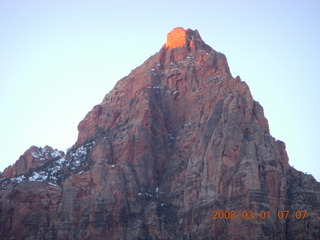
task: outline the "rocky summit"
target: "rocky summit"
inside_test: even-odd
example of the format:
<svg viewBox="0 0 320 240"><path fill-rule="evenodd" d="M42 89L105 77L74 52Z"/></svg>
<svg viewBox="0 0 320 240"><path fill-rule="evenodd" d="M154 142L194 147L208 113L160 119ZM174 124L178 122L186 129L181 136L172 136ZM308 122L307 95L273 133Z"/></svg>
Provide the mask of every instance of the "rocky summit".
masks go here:
<svg viewBox="0 0 320 240"><path fill-rule="evenodd" d="M260 104L253 99L247 84L240 79L231 75L226 58L223 54L214 50L203 41L196 30L175 28L167 36L167 42L158 52L118 82L112 91L105 96L102 102L94 107L78 125L79 135L76 143L65 154L50 147L40 148L32 147L13 165L3 171L0 181L0 239L7 240L79 240L129 240L134 239L189 240L234 239L238 240L281 239L320 239L320 184L311 176L298 171L289 165L285 144L270 135L268 123Z"/></svg>

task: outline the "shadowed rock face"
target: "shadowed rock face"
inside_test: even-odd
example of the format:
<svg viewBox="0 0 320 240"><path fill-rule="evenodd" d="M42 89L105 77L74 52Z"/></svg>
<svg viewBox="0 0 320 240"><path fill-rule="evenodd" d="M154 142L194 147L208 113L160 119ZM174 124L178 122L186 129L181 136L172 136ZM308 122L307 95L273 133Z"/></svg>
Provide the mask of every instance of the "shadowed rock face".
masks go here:
<svg viewBox="0 0 320 240"><path fill-rule="evenodd" d="M117 83L114 89L106 95L101 104L94 107L80 123L78 140L69 152L55 159L51 159L28 175L15 176L7 175L2 180L0 192L0 239L191 239L316 239L320 235L319 218L320 198L320 184L310 175L305 175L289 166L284 143L276 140L270 135L268 123L259 103L253 100L246 82L231 76L225 55L217 52L203 42L197 31L176 28L168 34L167 43L155 54ZM212 219L215 211L235 211L237 219ZM254 211L254 219L243 219L242 211ZM295 211L309 211L304 219L297 219ZM289 217L278 218L278 211L290 211ZM270 215L260 220L261 211L270 211Z"/></svg>

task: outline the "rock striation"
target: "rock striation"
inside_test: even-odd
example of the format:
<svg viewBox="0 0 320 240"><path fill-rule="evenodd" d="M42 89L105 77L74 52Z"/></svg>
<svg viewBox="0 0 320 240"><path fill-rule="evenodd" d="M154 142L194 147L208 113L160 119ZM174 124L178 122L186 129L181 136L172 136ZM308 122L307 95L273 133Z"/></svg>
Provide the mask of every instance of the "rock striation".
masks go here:
<svg viewBox="0 0 320 240"><path fill-rule="evenodd" d="M268 122L259 103L253 99L248 86L238 77L232 77L225 56L204 43L197 31L175 27L168 35L166 44L155 54L117 83L113 90L105 96L102 102L93 108L79 124L78 140L68 152L53 159L47 157L46 163L40 166L36 164L21 168L20 164L30 162L27 158L20 158L17 163L2 175L0 194L0 239L7 239L146 239L201 239L320 239L320 184L310 175L303 174L290 166L284 143L270 136Z"/></svg>

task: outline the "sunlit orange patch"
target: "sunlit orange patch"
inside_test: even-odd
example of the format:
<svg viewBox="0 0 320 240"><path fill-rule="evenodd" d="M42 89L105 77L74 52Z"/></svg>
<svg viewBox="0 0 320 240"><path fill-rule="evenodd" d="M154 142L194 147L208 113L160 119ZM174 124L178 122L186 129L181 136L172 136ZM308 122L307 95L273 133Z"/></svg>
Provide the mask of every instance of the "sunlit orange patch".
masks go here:
<svg viewBox="0 0 320 240"><path fill-rule="evenodd" d="M167 34L166 48L168 49L181 47L187 45L187 35L185 30L181 27L176 27L178 28L174 28L171 32Z"/></svg>

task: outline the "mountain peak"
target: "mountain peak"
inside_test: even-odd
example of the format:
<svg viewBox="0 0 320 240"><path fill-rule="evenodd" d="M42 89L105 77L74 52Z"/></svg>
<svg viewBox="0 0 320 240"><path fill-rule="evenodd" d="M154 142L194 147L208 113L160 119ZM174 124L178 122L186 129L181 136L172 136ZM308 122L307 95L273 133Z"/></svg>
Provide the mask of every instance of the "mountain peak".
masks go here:
<svg viewBox="0 0 320 240"><path fill-rule="evenodd" d="M176 48L184 46L188 45L187 44L187 35L185 29L181 27L176 27L178 28L175 28L167 34L167 37L166 48L170 49L172 48Z"/></svg>
<svg viewBox="0 0 320 240"><path fill-rule="evenodd" d="M238 77L234 78L230 73L226 57L203 42L197 30L175 28L168 35L167 43L155 54L117 83L113 90L108 93L101 104L96 105L78 125L79 134L77 142L65 154L49 147L41 148L33 147L26 151L13 166L0 175L0 239L22 240L27 239L172 239L319 239L320 203L320 184L310 175L303 174L290 166L284 143L272 137L261 105L253 99L247 84ZM289 216L284 218L284 211Z"/></svg>
<svg viewBox="0 0 320 240"><path fill-rule="evenodd" d="M189 29L185 30L185 29L181 27L177 27L170 31L167 35L166 48L169 49L177 48L182 47L195 48L204 46L204 43L201 38L197 30L193 30Z"/></svg>

